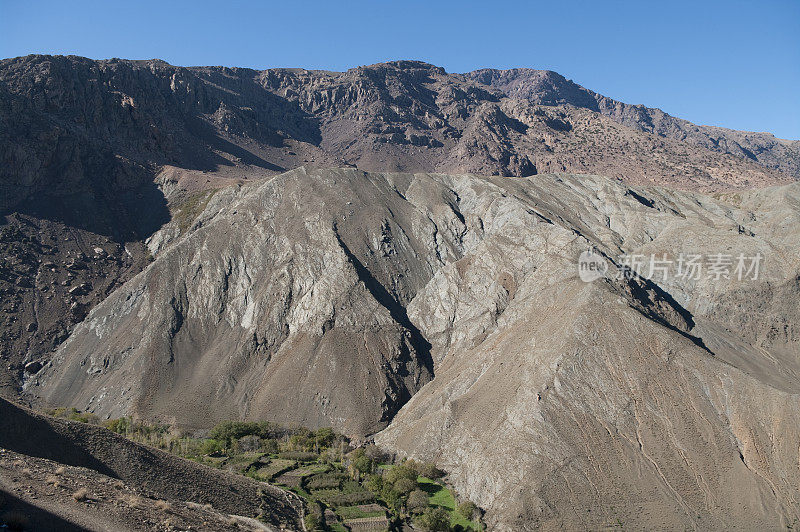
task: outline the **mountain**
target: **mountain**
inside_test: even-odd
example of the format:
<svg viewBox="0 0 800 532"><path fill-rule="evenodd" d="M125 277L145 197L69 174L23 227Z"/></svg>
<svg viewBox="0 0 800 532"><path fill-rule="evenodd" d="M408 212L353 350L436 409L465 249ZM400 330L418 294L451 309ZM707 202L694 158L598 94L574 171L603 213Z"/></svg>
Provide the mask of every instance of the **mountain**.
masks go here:
<svg viewBox="0 0 800 532"><path fill-rule="evenodd" d="M335 427L357 438L370 437L389 451L442 465L460 492L488 510L487 521L498 529L643 527L656 522L665 527L783 527L800 515L796 448L800 444L799 317L800 279L800 183L715 197L652 187L634 187L596 175L546 174L517 179L446 174L366 173L357 169L299 169L266 180L218 191L185 234L164 245L151 265L93 309L38 373L25 380L26 398L47 404L68 404L109 417L133 414L193 427L231 417ZM638 276L581 281L578 258L590 248L614 270L625 255L671 260L670 276L648 275L647 260ZM679 257L702 254L702 276L676 274ZM734 259L763 256L757 276L736 274ZM730 256L726 275L713 276L713 256Z"/></svg>
<svg viewBox="0 0 800 532"><path fill-rule="evenodd" d="M436 461L459 490L487 510L486 521L496 529L581 528L785 528L800 520L798 501L800 286L798 141L691 124L654 109L614 102L548 71L520 70L452 74L424 62L398 61L337 72L172 66L162 61L93 60L76 57L30 56L0 61L0 290L4 317L0 325L0 393L39 406L73 406L106 417L132 415L200 430L234 417L338 429L359 441L373 440L392 454ZM608 274L584 283L578 265L588 257ZM702 259L702 276L675 271L691 255ZM647 275L656 258L672 266L669 275ZM638 256L637 275L612 275ZM760 275L736 268L759 257Z"/></svg>
<svg viewBox="0 0 800 532"><path fill-rule="evenodd" d="M174 67L162 61L93 60L71 56L30 56L0 61L0 211L4 221L0 234L0 288L6 320L0 326L0 393L14 397L26 366L51 352L94 305L139 271L151 257L143 242L170 219L178 219L181 228L190 223L211 190L266 177L303 165L311 167L356 166L365 170L464 173L526 177L552 171L602 174L631 183L648 183L704 191L787 183L799 178L800 144L760 134L696 126L653 109L623 104L593 93L552 72L531 70L483 70L461 75L418 61L401 61L356 68L343 73L289 69L254 70L218 67Z"/></svg>

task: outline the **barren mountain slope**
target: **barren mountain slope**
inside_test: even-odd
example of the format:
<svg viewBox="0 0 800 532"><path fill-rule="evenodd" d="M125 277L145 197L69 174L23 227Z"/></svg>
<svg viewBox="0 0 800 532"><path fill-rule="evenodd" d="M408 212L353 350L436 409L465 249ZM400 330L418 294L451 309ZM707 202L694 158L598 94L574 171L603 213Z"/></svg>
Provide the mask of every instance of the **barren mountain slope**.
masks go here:
<svg viewBox="0 0 800 532"><path fill-rule="evenodd" d="M352 169L310 171L301 168L268 181L217 191L188 233L162 245L154 263L97 307L25 388L31 398L115 416L135 412L187 424L240 416L317 426L330 424L354 435L366 435L392 422L375 441L401 454L436 460L464 494L488 509L488 520L499 528L646 526L724 528L781 527L798 520L800 405L798 309L800 185L713 197L655 188L632 188L615 180L589 175L541 175L522 179L438 174L371 174ZM620 264L619 254L655 254L674 260L669 277L578 280L577 259L589 247L596 247L610 265ZM763 256L758 278L714 278L678 276L675 267L680 254L703 254L704 265L715 254Z"/></svg>
<svg viewBox="0 0 800 532"><path fill-rule="evenodd" d="M457 262L442 269L410 305L408 314L434 346L435 378L410 400L376 442L410 456L435 460L449 471L457 487L489 510L489 520L500 529L600 528L604 527L742 529L791 527L800 518L797 446L800 442L800 339L796 301L800 292L800 250L797 240L800 188L795 185L712 200L708 197L650 189L631 190L598 178L542 178L537 182L513 181L503 187L556 225L535 223L536 216L518 217L495 228L484 222L484 231L495 234ZM656 275L669 307L635 304L646 293L660 293L655 284L622 295L613 281L585 283L577 278L576 257L590 245L613 258L622 253L675 260L668 280ZM688 278L675 275L680 253L763 255L759 280ZM686 321L684 331L662 320L675 312Z"/></svg>
<svg viewBox="0 0 800 532"><path fill-rule="evenodd" d="M47 370L33 377L31 390L41 383L48 402L83 405L100 413L115 415L131 412L190 425L240 417L278 420L316 426L331 424L351 434L365 434L381 429L405 401L433 376L429 346L406 316L405 306L445 261L454 260L460 253L458 235L464 225L450 206L458 200L443 193L428 200L437 212L429 216L404 199L383 175L372 176L353 170L308 172L302 167L261 184L230 188L216 193L189 233L159 253L155 263L96 308L63 345Z"/></svg>
<svg viewBox="0 0 800 532"><path fill-rule="evenodd" d="M548 97L536 98L500 83L486 86L487 79L476 74L447 74L444 69L416 61L397 61L352 69L344 73L314 72L292 69L272 69L259 73L259 82L275 94L295 103L304 111L319 120L322 148L365 170L440 171L451 173L472 172L489 175L522 176L554 171L599 173L634 183L655 183L696 190L710 190L788 182L798 177L799 144L782 141L764 145L759 151L778 150L769 157L769 169L740 150L724 150L709 141L707 146L685 141L688 136L669 136L619 119L612 113L600 113L600 107L587 105L573 93L588 92L553 73L528 70L547 80Z"/></svg>
<svg viewBox="0 0 800 532"><path fill-rule="evenodd" d="M15 513L24 515L31 530L168 530L172 527L217 530L301 529L299 499L275 487L201 465L131 441L102 428L40 415L0 398L0 416L4 422L0 434L0 518ZM72 496L82 490L86 493L84 497ZM260 515L263 523L254 520Z"/></svg>
<svg viewBox="0 0 800 532"><path fill-rule="evenodd" d="M4 218L0 236L0 288L4 318L0 328L0 394L15 396L26 365L50 353L93 306L146 265L149 254L141 243L169 219L178 219L172 230L184 229L208 199L209 190L266 177L304 164L317 167L356 165L365 170L441 171L521 176L554 171L601 173L631 183L656 183L697 190L720 190L787 182L797 178L798 142L782 141L771 136L695 126L650 109L622 104L587 91L551 72L520 70L448 74L441 68L415 61L401 61L356 68L343 73L286 69L255 70L218 67L176 67L161 61L92 60L73 56L32 56L0 60L0 215Z"/></svg>

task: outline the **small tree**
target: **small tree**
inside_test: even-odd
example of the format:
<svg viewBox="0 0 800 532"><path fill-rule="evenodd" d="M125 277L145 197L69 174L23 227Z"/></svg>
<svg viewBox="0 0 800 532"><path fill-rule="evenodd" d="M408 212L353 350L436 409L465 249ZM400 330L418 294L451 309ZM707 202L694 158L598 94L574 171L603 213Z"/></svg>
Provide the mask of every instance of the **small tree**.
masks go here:
<svg viewBox="0 0 800 532"><path fill-rule="evenodd" d="M448 532L450 529L450 521L448 513L443 509L439 507L429 508L421 515L414 520L414 523L425 530L432 532Z"/></svg>
<svg viewBox="0 0 800 532"><path fill-rule="evenodd" d="M463 501L458 507L458 512L468 520L472 520L475 516L478 510L477 506L473 502L469 501Z"/></svg>
<svg viewBox="0 0 800 532"><path fill-rule="evenodd" d="M119 434L128 435L131 425L129 418L124 417L122 418L108 420L105 424L106 428L110 430Z"/></svg>
<svg viewBox="0 0 800 532"><path fill-rule="evenodd" d="M207 455L211 455L216 453L220 453L225 449L223 442L216 440L212 439L208 439L203 441L200 445L200 454Z"/></svg>
<svg viewBox="0 0 800 532"><path fill-rule="evenodd" d="M403 500L401 496L390 484L384 483L381 493L381 498L387 505L394 515L399 515L402 505Z"/></svg>
<svg viewBox="0 0 800 532"><path fill-rule="evenodd" d="M312 531L322 531L326 529L326 525L324 517L324 512L319 503L314 503L309 506L309 511L304 520L307 530Z"/></svg>
<svg viewBox="0 0 800 532"><path fill-rule="evenodd" d="M364 484L365 487L375 495L379 495L383 487L383 479L381 475L371 475Z"/></svg>
<svg viewBox="0 0 800 532"><path fill-rule="evenodd" d="M405 478L416 482L418 475L414 467L405 463L391 468L386 474L386 481L391 484L393 484L402 478Z"/></svg>
<svg viewBox="0 0 800 532"><path fill-rule="evenodd" d="M416 464L416 468L418 472L421 476L436 480L441 478L444 476L444 472L437 468L433 463L429 462L422 462Z"/></svg>
<svg viewBox="0 0 800 532"><path fill-rule="evenodd" d="M404 496L408 495L418 487L417 482L408 478L399 478L393 485L394 490Z"/></svg>
<svg viewBox="0 0 800 532"><path fill-rule="evenodd" d="M277 441L273 439L261 439L261 447L262 451L271 454L278 452L279 448Z"/></svg>
<svg viewBox="0 0 800 532"><path fill-rule="evenodd" d="M409 513L416 515L423 513L429 506L429 497L425 492L419 489L416 489L410 493L407 500L406 507Z"/></svg>
<svg viewBox="0 0 800 532"><path fill-rule="evenodd" d="M314 531L321 530L321 524L320 520L317 516L312 513L308 513L304 519L305 525L307 530Z"/></svg>
<svg viewBox="0 0 800 532"><path fill-rule="evenodd" d="M353 451L348 457L350 461L349 467L351 476L357 481L360 481L361 476L372 472L374 463L366 455L364 449L359 448Z"/></svg>
<svg viewBox="0 0 800 532"><path fill-rule="evenodd" d="M359 456L353 463L353 467L357 474L357 480L361 478L361 475L367 474L372 472L373 466L372 460L365 456Z"/></svg>
<svg viewBox="0 0 800 532"><path fill-rule="evenodd" d="M288 445L289 450L294 451L303 451L301 452L309 451L315 446L311 439L309 439L307 435L303 434L295 434L290 437Z"/></svg>
<svg viewBox="0 0 800 532"><path fill-rule="evenodd" d="M331 428L321 428L316 431L314 436L315 444L315 451L318 452L325 448L330 446L334 441L336 436Z"/></svg>

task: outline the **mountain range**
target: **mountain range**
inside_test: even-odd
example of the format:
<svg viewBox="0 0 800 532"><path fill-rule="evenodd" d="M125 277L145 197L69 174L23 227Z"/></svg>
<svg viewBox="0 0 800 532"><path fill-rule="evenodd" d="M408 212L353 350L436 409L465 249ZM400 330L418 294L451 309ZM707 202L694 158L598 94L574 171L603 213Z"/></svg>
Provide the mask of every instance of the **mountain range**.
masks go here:
<svg viewBox="0 0 800 532"><path fill-rule="evenodd" d="M488 525L503 530L598 528L783 528L799 522L800 319L800 141L693 124L655 109L613 101L547 70L485 70L456 75L418 61L395 61L341 72L172 66L162 61L93 60L76 57L30 56L0 61L0 173L3 312L0 344L2 395L38 406L72 406L108 418L128 415L200 430L226 419L264 420L313 427L331 426L358 441L372 441L396 455L437 462L457 489L484 508ZM591 282L581 279L579 265L587 249L609 272ZM700 257L704 269L695 276L673 270L688 256ZM746 276L733 268L746 257L751 267ZM654 276L655 256L670 268Z"/></svg>

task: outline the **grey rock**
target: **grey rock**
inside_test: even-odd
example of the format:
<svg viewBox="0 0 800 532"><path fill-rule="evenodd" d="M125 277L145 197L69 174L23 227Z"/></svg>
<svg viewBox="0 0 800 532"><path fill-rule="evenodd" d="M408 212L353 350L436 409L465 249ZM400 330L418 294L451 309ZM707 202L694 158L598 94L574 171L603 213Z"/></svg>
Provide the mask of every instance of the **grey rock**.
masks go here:
<svg viewBox="0 0 800 532"><path fill-rule="evenodd" d="M194 426L232 417L333 426L357 437L376 433L375 442L400 455L437 461L461 493L485 508L494 529L644 527L780 528L798 516L800 417L797 311L799 185L714 196L633 186L598 176L557 174L518 178L431 174L369 174L354 169L316 170L297 169L266 182L219 190L187 232L165 245L151 265L91 311L36 378L26 381L26 394L35 401L72 405L104 415L137 414ZM578 278L577 260L590 247L615 269L621 254L764 254L759 279L609 277L587 283Z"/></svg>

